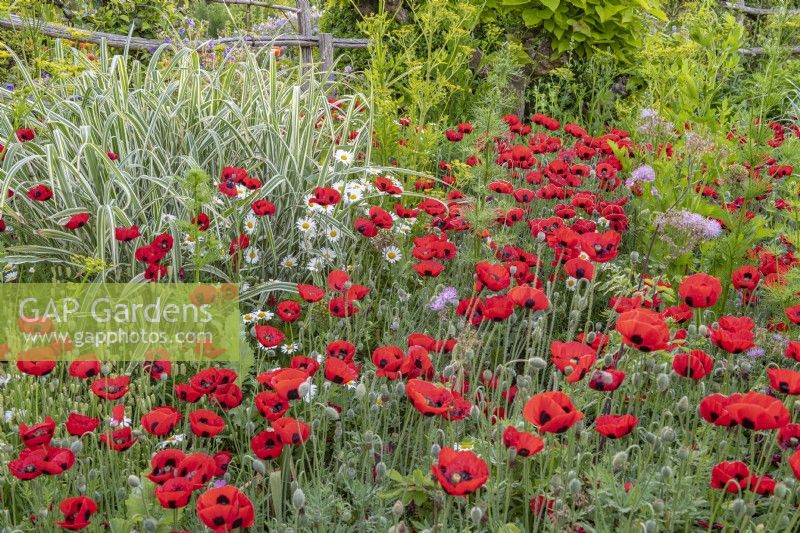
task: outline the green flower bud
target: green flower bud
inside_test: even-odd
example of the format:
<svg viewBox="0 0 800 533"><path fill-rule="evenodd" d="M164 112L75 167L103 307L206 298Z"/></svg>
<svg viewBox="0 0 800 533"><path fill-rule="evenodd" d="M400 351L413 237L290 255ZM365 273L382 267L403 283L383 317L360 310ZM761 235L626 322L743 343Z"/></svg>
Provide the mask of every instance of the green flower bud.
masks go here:
<svg viewBox="0 0 800 533"><path fill-rule="evenodd" d="M305 495L301 488L297 488L294 492L292 496L292 504L294 508L300 510L305 506Z"/></svg>

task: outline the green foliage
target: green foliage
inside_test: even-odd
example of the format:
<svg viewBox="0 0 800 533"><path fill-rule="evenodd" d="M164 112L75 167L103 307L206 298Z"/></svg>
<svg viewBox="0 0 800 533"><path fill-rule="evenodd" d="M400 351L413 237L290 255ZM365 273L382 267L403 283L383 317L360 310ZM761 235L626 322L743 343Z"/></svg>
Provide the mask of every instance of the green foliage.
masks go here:
<svg viewBox="0 0 800 533"><path fill-rule="evenodd" d="M549 37L554 57L569 52L574 52L582 56L588 56L597 48L604 49L614 54L622 60L631 60L630 52L638 47L647 28L644 17L646 13L662 20L667 19L655 0L488 0L486 6L504 12L511 12L517 14L526 26L545 33Z"/></svg>

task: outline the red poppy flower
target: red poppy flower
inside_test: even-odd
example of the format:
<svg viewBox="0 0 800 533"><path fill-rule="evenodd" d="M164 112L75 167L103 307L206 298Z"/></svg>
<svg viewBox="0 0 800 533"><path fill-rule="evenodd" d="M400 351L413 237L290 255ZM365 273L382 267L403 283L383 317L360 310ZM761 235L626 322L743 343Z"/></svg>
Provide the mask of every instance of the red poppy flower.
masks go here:
<svg viewBox="0 0 800 533"><path fill-rule="evenodd" d="M796 324L800 324L800 304L791 307L785 308L785 313L787 317L792 323Z"/></svg>
<svg viewBox="0 0 800 533"><path fill-rule="evenodd" d="M260 345L266 348L275 348L284 340L285 336L281 331L274 327L267 325L257 325L255 328L255 336Z"/></svg>
<svg viewBox="0 0 800 533"><path fill-rule="evenodd" d="M299 391L299 387L310 378L308 374L299 369L285 368L275 371L270 375L266 384L270 387L281 397L287 400L294 400L300 398Z"/></svg>
<svg viewBox="0 0 800 533"><path fill-rule="evenodd" d="M800 362L800 341L790 341L787 346L784 352L784 356L791 359Z"/></svg>
<svg viewBox="0 0 800 533"><path fill-rule="evenodd" d="M110 150L109 149L106 153L107 156L109 160L114 161L120 160L119 159L119 155L116 153Z"/></svg>
<svg viewBox="0 0 800 533"><path fill-rule="evenodd" d="M325 290L324 290L313 285L303 284L297 284L298 293L303 300L310 303L316 302L321 300L325 295Z"/></svg>
<svg viewBox="0 0 800 533"><path fill-rule="evenodd" d="M47 185L39 184L28 190L27 195L31 200L40 202L48 200L52 198L53 194L51 189Z"/></svg>
<svg viewBox="0 0 800 533"><path fill-rule="evenodd" d="M15 131L15 135L20 142L27 142L33 140L35 137L35 133L33 129L25 128L20 128Z"/></svg>
<svg viewBox="0 0 800 533"><path fill-rule="evenodd" d="M740 461L726 461L718 464L712 468L710 487L718 489L723 489L731 493L737 493L749 488L751 475L749 469L746 464Z"/></svg>
<svg viewBox="0 0 800 533"><path fill-rule="evenodd" d="M423 377L427 379L431 379L434 373L434 369L428 351L420 346L410 346L400 366L399 373L409 378L416 378Z"/></svg>
<svg viewBox="0 0 800 533"><path fill-rule="evenodd" d="M714 393L702 399L698 408L700 415L707 421L715 425L725 427L730 427L736 425L736 422L727 411L727 406L739 400L743 396L737 393L730 396L726 396L719 393Z"/></svg>
<svg viewBox="0 0 800 533"><path fill-rule="evenodd" d="M184 452L178 449L171 448L162 450L154 454L150 461L151 471L146 477L157 484L161 484L174 477L177 467L186 457Z"/></svg>
<svg viewBox="0 0 800 533"><path fill-rule="evenodd" d="M532 456L544 449L544 440L537 436L530 433L518 431L514 426L508 426L504 431L502 436L503 444L508 448L515 448L517 456L526 457Z"/></svg>
<svg viewBox="0 0 800 533"><path fill-rule="evenodd" d="M217 388L213 394L213 402L225 410L228 410L236 407L242 403L243 399L243 395L240 387L236 384L232 384L227 386Z"/></svg>
<svg viewBox="0 0 800 533"><path fill-rule="evenodd" d="M210 226L210 217L205 213L200 212L196 217L192 218L191 222L198 227L199 231L206 231Z"/></svg>
<svg viewBox="0 0 800 533"><path fill-rule="evenodd" d="M283 398L273 391L264 391L255 396L255 405L261 415L271 421L276 420L284 415L289 408L288 400Z"/></svg>
<svg viewBox="0 0 800 533"><path fill-rule="evenodd" d="M756 287L760 281L761 275L757 268L751 265L743 265L732 273L732 284L737 289L755 290Z"/></svg>
<svg viewBox="0 0 800 533"><path fill-rule="evenodd" d="M540 433L560 433L567 430L584 417L583 413L577 410L568 396L561 392L556 391L540 393L534 396L527 401L523 409L523 418L539 428Z"/></svg>
<svg viewBox="0 0 800 533"><path fill-rule="evenodd" d="M669 307L663 311L663 316L666 318L672 318L676 323L680 324L688 321L692 319L694 315L694 313L690 307L684 303L682 303L676 306Z"/></svg>
<svg viewBox="0 0 800 533"><path fill-rule="evenodd" d="M344 360L345 361L352 361L355 354L356 349L354 345L344 340L336 340L329 343L326 347L326 353L328 357L332 357Z"/></svg>
<svg viewBox="0 0 800 533"><path fill-rule="evenodd" d="M173 407L170 406L156 407L141 417L141 426L150 434L158 436L163 436L171 433L177 424L181 419L181 415L179 411Z"/></svg>
<svg viewBox="0 0 800 533"><path fill-rule="evenodd" d="M511 277L507 267L502 264L493 264L485 262L480 262L475 265L475 270L479 284L478 290L485 285L489 290L497 292L505 289L510 285Z"/></svg>
<svg viewBox="0 0 800 533"><path fill-rule="evenodd" d="M251 204L251 209L253 213L260 217L263 216L270 216L276 214L276 207L273 203L268 201L264 199L260 199L255 201Z"/></svg>
<svg viewBox="0 0 800 533"><path fill-rule="evenodd" d="M418 379L410 379L406 384L405 390L408 398L416 410L426 416L442 415L448 412L452 406L453 398L453 394L449 389L442 387L430 382Z"/></svg>
<svg viewBox="0 0 800 533"><path fill-rule="evenodd" d="M55 524L62 528L68 530L76 531L88 527L91 523L89 519L97 512L97 505L93 499L84 496L66 498L60 502L59 508L64 516L62 521Z"/></svg>
<svg viewBox="0 0 800 533"><path fill-rule="evenodd" d="M753 474L750 480L749 489L757 494L765 496L774 494L775 489L777 484L773 478L768 475L758 476Z"/></svg>
<svg viewBox="0 0 800 533"><path fill-rule="evenodd" d="M320 366L319 362L315 359L301 355L293 356L290 361L290 368L301 370L309 376L315 375Z"/></svg>
<svg viewBox="0 0 800 533"><path fill-rule="evenodd" d="M594 265L589 261L579 258L574 258L567 261L564 265L565 271L571 276L576 279L583 279L592 280L594 275Z"/></svg>
<svg viewBox="0 0 800 533"><path fill-rule="evenodd" d="M800 372L787 369L775 368L768 368L767 373L772 389L776 391L791 395L800 394Z"/></svg>
<svg viewBox="0 0 800 533"><path fill-rule="evenodd" d="M225 426L224 420L213 411L205 409L201 409L191 412L188 416L191 429L194 434L200 437L206 438L215 436L222 432Z"/></svg>
<svg viewBox="0 0 800 533"><path fill-rule="evenodd" d="M626 436L634 429L638 422L638 418L632 415L627 414L625 415L604 415L598 416L595 420L595 430L602 435L608 438L617 439Z"/></svg>
<svg viewBox="0 0 800 533"><path fill-rule="evenodd" d="M160 505L166 509L175 509L185 507L189 503L195 487L192 483L184 478L173 478L167 480L162 484L155 487L155 495Z"/></svg>
<svg viewBox="0 0 800 533"><path fill-rule="evenodd" d="M19 435L25 447L30 448L49 444L53 437L56 425L54 421L51 417L47 416L43 421L29 427L23 423L19 424Z"/></svg>
<svg viewBox="0 0 800 533"><path fill-rule="evenodd" d="M91 215L88 213L80 213L72 216L70 218L63 226L67 229L74 230L83 227L89 220Z"/></svg>
<svg viewBox="0 0 800 533"><path fill-rule="evenodd" d="M790 422L791 417L787 408L779 399L751 391L728 404L724 409L734 421L747 429L758 430L778 429Z"/></svg>
<svg viewBox="0 0 800 533"><path fill-rule="evenodd" d="M70 376L81 379L86 379L99 375L101 366L99 361L95 359L82 359L80 360L76 360L70 363L68 371Z"/></svg>
<svg viewBox="0 0 800 533"><path fill-rule="evenodd" d="M347 318L357 313L360 310L354 305L352 301L349 301L342 297L338 297L330 300L328 308L331 315L337 318Z"/></svg>
<svg viewBox="0 0 800 533"><path fill-rule="evenodd" d="M195 490L205 484L214 477L217 467L216 462L213 457L201 452L197 452L186 456L179 462L174 474L173 478L184 478L191 482Z"/></svg>
<svg viewBox="0 0 800 533"><path fill-rule="evenodd" d="M687 377L699 381L713 370L714 363L713 359L707 354L701 350L692 350L688 353L679 353L673 358L672 365L673 370L679 375L683 377Z"/></svg>
<svg viewBox="0 0 800 533"><path fill-rule="evenodd" d="M793 473L797 479L800 479L800 450L797 450L792 454L788 460L788 462L791 468Z"/></svg>
<svg viewBox="0 0 800 533"><path fill-rule="evenodd" d="M456 496L463 496L474 492L486 483L489 475L488 464L471 451L457 451L451 448L441 448L436 463L431 466L431 471L440 483L442 487L448 494Z"/></svg>
<svg viewBox="0 0 800 533"><path fill-rule="evenodd" d="M303 443L310 437L310 427L306 424L293 418L285 417L272 422L272 427L278 435L281 442L285 445L298 445Z"/></svg>
<svg viewBox="0 0 800 533"><path fill-rule="evenodd" d="M719 279L704 273L698 273L685 277L679 287L678 291L682 301L687 305L694 308L706 308L715 305L722 292L722 287Z"/></svg>
<svg viewBox="0 0 800 533"><path fill-rule="evenodd" d="M132 435L132 431L130 427L125 427L114 431L103 433L100 437L101 441L107 446L113 450L118 452L127 450L131 447L138 441L138 437L133 439Z"/></svg>
<svg viewBox="0 0 800 533"><path fill-rule="evenodd" d="M360 366L351 361L350 362L334 357L330 357L325 360L324 374L325 379L337 384L348 384L359 378Z"/></svg>
<svg viewBox="0 0 800 533"><path fill-rule="evenodd" d="M203 524L215 533L227 533L234 529L240 528L244 529L253 526L255 514L252 503L249 498L232 485L227 485L219 488L213 488L198 497L196 505L197 516Z"/></svg>
<svg viewBox="0 0 800 533"><path fill-rule="evenodd" d="M567 375L566 381L570 383L575 383L581 380L596 362L596 354L595 350L586 345L579 342L573 341L566 342L552 341L551 346L552 363L563 373Z"/></svg>
<svg viewBox="0 0 800 533"><path fill-rule="evenodd" d="M120 227L115 228L115 240L125 242L131 241L141 236L138 226L134 224L130 228Z"/></svg>
<svg viewBox="0 0 800 533"><path fill-rule="evenodd" d="M283 450L283 446L277 433L272 429L268 429L260 432L251 438L250 443L251 449L259 459L274 459L280 456Z"/></svg>
<svg viewBox="0 0 800 533"><path fill-rule="evenodd" d="M276 309L278 316L285 322L290 323L295 321L301 317L301 307L298 302L291 300L287 300L279 303Z"/></svg>
<svg viewBox="0 0 800 533"><path fill-rule="evenodd" d="M400 368L403 362L405 355L401 347L394 346L377 347L373 352L371 359L376 368L376 376L382 376L391 379L396 379L399 375Z"/></svg>
<svg viewBox="0 0 800 533"><path fill-rule="evenodd" d="M606 392L614 391L621 385L625 377L625 373L622 371L614 368L596 369L590 377L589 383L589 387L594 390Z"/></svg>
<svg viewBox="0 0 800 533"><path fill-rule="evenodd" d="M625 344L632 346L643 352L648 352L666 349L670 339L669 329L660 314L644 308L637 308L620 314L616 323L616 330L621 333Z"/></svg>
<svg viewBox="0 0 800 533"><path fill-rule="evenodd" d="M779 445L782 449L797 449L800 444L800 424L793 423L791 424L787 424L779 429L777 433L777 438Z"/></svg>
<svg viewBox="0 0 800 533"><path fill-rule="evenodd" d="M741 353L755 346L754 342L753 323L749 317L734 317L726 316L719 319L719 328L709 328L710 334L709 338L714 345L730 353L736 354Z"/></svg>
<svg viewBox="0 0 800 533"><path fill-rule="evenodd" d="M26 448L21 450L18 457L8 462L8 467L12 475L18 479L23 480L30 480L35 478L43 473L43 461L47 455L46 447L38 447L31 449Z"/></svg>
<svg viewBox="0 0 800 533"><path fill-rule="evenodd" d="M440 263L434 260L426 260L413 264L412 267L421 277L438 277L444 269L444 266Z"/></svg>
<svg viewBox="0 0 800 533"><path fill-rule="evenodd" d="M99 419L73 412L68 417L65 423L65 427L70 435L79 437L91 432L99 425L100 421Z"/></svg>
<svg viewBox="0 0 800 533"><path fill-rule="evenodd" d="M49 374L56 366L56 361L34 360L21 360L16 363L18 369L23 373L34 376L43 376Z"/></svg>
<svg viewBox="0 0 800 533"><path fill-rule="evenodd" d="M103 399L108 400L116 400L125 395L128 391L128 386L130 380L128 376L119 376L115 378L99 378L92 383L91 390L94 394Z"/></svg>
<svg viewBox="0 0 800 533"><path fill-rule="evenodd" d="M603 233L592 232L581 235L579 240L581 248L589 257L593 262L606 262L615 258L618 254L617 248L621 240L621 236L617 231L610 230Z"/></svg>

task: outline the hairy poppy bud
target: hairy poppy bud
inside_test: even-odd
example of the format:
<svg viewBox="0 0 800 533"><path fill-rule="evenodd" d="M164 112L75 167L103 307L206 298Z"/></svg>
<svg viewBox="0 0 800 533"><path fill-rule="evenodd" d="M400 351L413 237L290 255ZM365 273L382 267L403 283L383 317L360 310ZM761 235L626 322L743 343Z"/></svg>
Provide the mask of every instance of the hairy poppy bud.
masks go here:
<svg viewBox="0 0 800 533"><path fill-rule="evenodd" d="M441 450L441 448L438 444L434 443L431 447L430 452L431 456L435 458L437 458Z"/></svg>
<svg viewBox="0 0 800 533"><path fill-rule="evenodd" d="M127 492L125 488L118 488L116 491L116 496L118 500L122 500L126 498L127 496Z"/></svg>
<svg viewBox="0 0 800 533"><path fill-rule="evenodd" d="M376 472L379 477L381 477L386 474L387 469L387 465L382 461L381 461L376 464Z"/></svg>
<svg viewBox="0 0 800 533"><path fill-rule="evenodd" d="M252 463L253 470L262 475L266 473L266 466L264 462L258 459L254 459Z"/></svg>
<svg viewBox="0 0 800 533"><path fill-rule="evenodd" d="M251 421L250 421L246 423L245 428L247 435L251 435L255 433L256 428L255 424Z"/></svg>
<svg viewBox="0 0 800 533"><path fill-rule="evenodd" d="M298 510L303 508L305 504L305 495L301 488L297 488L294 492L292 496L292 505Z"/></svg>
<svg viewBox="0 0 800 533"><path fill-rule="evenodd" d="M634 251L630 253L630 258L633 263L638 263L640 256L638 252Z"/></svg>
<svg viewBox="0 0 800 533"><path fill-rule="evenodd" d="M699 335L705 337L708 335L708 327L705 325L700 325L698 329Z"/></svg>
<svg viewBox="0 0 800 533"><path fill-rule="evenodd" d="M669 388L670 384L670 378L668 374L661 373L657 376L656 383L659 391L664 392Z"/></svg>
<svg viewBox="0 0 800 533"><path fill-rule="evenodd" d="M572 479L569 483L567 487L569 492L573 494L578 494L582 489L582 482L578 479Z"/></svg>
<svg viewBox="0 0 800 533"><path fill-rule="evenodd" d="M747 510L747 506L743 499L737 497L731 504L731 508L734 514L738 516L743 516Z"/></svg>
<svg viewBox="0 0 800 533"><path fill-rule="evenodd" d="M83 445L82 441L78 440L77 440L73 442L72 442L69 447L72 452L76 455L77 455L82 451L84 446Z"/></svg>
<svg viewBox="0 0 800 533"><path fill-rule="evenodd" d="M671 468L670 467L665 465L661 469L660 474L663 479L668 479L673 476L672 475L673 473Z"/></svg>
<svg viewBox="0 0 800 533"><path fill-rule="evenodd" d="M689 408L689 402L688 397L684 395L679 400L676 405L677 409L681 411L687 411Z"/></svg>
<svg viewBox="0 0 800 533"><path fill-rule="evenodd" d="M789 492L789 490L786 485L782 484L783 483L780 483L776 484L774 493L776 497L782 498L786 497L786 496Z"/></svg>
<svg viewBox="0 0 800 533"><path fill-rule="evenodd" d="M403 514L405 510L404 504L399 500L397 500L392 507L392 514L397 518L398 518L403 515Z"/></svg>
<svg viewBox="0 0 800 533"><path fill-rule="evenodd" d="M136 488L140 486L141 483L139 477L138 477L134 475L130 475L127 480L127 482L128 486L132 488Z"/></svg>
<svg viewBox="0 0 800 533"><path fill-rule="evenodd" d="M544 370L547 366L547 362L543 358L539 357L534 357L530 359L529 358L528 362L534 370Z"/></svg>
<svg viewBox="0 0 800 533"><path fill-rule="evenodd" d="M688 448L682 447L678 450L678 457L683 461L688 460L691 454L691 450L688 449Z"/></svg>
<svg viewBox="0 0 800 533"><path fill-rule="evenodd" d="M143 521L142 526L143 530L149 532L155 532L158 526L158 521L152 517L148 517Z"/></svg>
<svg viewBox="0 0 800 533"><path fill-rule="evenodd" d="M473 522L476 526L480 524L483 518L483 512L477 505L471 509L470 514L471 518Z"/></svg>
<svg viewBox="0 0 800 533"><path fill-rule="evenodd" d="M339 412L335 409L329 406L325 408L325 413L327 417L331 420L338 420L339 418Z"/></svg>
<svg viewBox="0 0 800 533"><path fill-rule="evenodd" d="M645 533L658 533L659 527L658 529L658 524L655 520L651 519L649 519L643 524Z"/></svg>
<svg viewBox="0 0 800 533"><path fill-rule="evenodd" d="M366 387L363 383L360 383L356 386L354 395L356 400L361 400L365 397L366 393L367 392Z"/></svg>
<svg viewBox="0 0 800 533"><path fill-rule="evenodd" d="M620 470L625 467L628 463L628 455L625 451L621 451L614 455L612 462L612 466L614 470Z"/></svg>

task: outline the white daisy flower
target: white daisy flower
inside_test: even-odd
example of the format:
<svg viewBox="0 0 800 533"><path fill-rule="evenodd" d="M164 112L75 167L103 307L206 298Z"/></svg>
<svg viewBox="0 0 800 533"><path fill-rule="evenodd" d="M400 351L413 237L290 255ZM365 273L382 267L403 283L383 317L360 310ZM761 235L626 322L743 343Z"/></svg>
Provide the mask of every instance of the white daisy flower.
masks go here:
<svg viewBox="0 0 800 533"><path fill-rule="evenodd" d="M401 251L398 247L394 246L389 246L384 249L383 254L385 260L390 263L395 263L399 261L402 257Z"/></svg>
<svg viewBox="0 0 800 533"><path fill-rule="evenodd" d="M306 269L311 272L317 272L321 271L325 264L325 260L321 257L313 257L307 262Z"/></svg>
<svg viewBox="0 0 800 533"><path fill-rule="evenodd" d="M305 394L303 396L303 400L308 403L310 403L316 395L318 388L313 382L311 377L304 383L307 385Z"/></svg>
<svg viewBox="0 0 800 533"><path fill-rule="evenodd" d="M290 255L283 258L281 262L281 266L286 269L292 269L298 266L298 261L296 257Z"/></svg>
<svg viewBox="0 0 800 533"><path fill-rule="evenodd" d="M358 188L348 188L343 194L343 202L345 206L351 205L357 203L362 200L363 196L362 189Z"/></svg>
<svg viewBox="0 0 800 533"><path fill-rule="evenodd" d="M297 343L286 343L282 344L280 348L282 352L287 355L292 355L296 353L300 350L300 345Z"/></svg>
<svg viewBox="0 0 800 533"><path fill-rule="evenodd" d="M313 234L316 229L316 222L312 219L308 217L303 217L297 220L296 225L299 231L304 234Z"/></svg>
<svg viewBox="0 0 800 533"><path fill-rule="evenodd" d="M321 257L325 260L329 262L334 262L338 255L333 249L327 247L319 248L319 253Z"/></svg>
<svg viewBox="0 0 800 533"><path fill-rule="evenodd" d="M341 236L341 232L338 227L333 226L329 226L324 231L326 236L329 242L334 243L340 240Z"/></svg>
<svg viewBox="0 0 800 533"><path fill-rule="evenodd" d="M577 279L571 276L567 278L566 283L566 288L571 291L574 291L577 287L578 283Z"/></svg>
<svg viewBox="0 0 800 533"><path fill-rule="evenodd" d="M245 252L244 255L246 263L251 264L255 264L259 261L260 255L259 250L255 247L250 246Z"/></svg>
<svg viewBox="0 0 800 533"><path fill-rule="evenodd" d="M246 314L242 315L242 320L244 324L248 324L253 322L257 319L254 313L244 313Z"/></svg>
<svg viewBox="0 0 800 533"><path fill-rule="evenodd" d="M261 321L262 320L269 321L273 319L274 317L274 313L268 310L258 310L253 312L257 320Z"/></svg>
<svg viewBox="0 0 800 533"><path fill-rule="evenodd" d="M338 162L347 165L351 164L354 158L352 153L345 150L339 150L335 151L334 159Z"/></svg>
<svg viewBox="0 0 800 533"><path fill-rule="evenodd" d="M257 228L258 222L258 218L255 214L251 212L245 218L243 222L243 226L244 232L248 235L252 235Z"/></svg>
<svg viewBox="0 0 800 533"><path fill-rule="evenodd" d="M237 199L242 199L248 196L250 192L244 185L238 184L236 186L236 195Z"/></svg>
<svg viewBox="0 0 800 533"><path fill-rule="evenodd" d="M172 446L180 444L185 439L185 435L181 434L177 434L169 437L165 440L159 443L158 446L160 449L164 449L168 447L168 446Z"/></svg>

